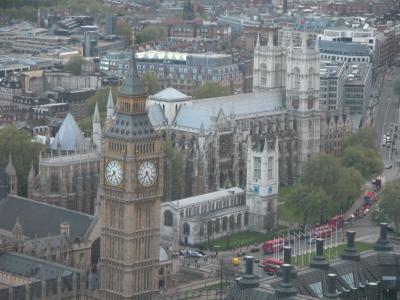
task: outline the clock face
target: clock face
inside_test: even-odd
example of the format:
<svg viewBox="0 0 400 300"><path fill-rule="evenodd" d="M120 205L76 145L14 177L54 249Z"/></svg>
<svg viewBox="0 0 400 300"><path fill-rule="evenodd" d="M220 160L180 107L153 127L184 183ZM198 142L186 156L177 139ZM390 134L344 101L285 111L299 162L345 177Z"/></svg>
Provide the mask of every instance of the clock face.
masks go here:
<svg viewBox="0 0 400 300"><path fill-rule="evenodd" d="M113 160L109 162L108 163L106 167L105 176L105 177L107 181L110 185L117 186L121 184L123 177L123 173L122 168L120 163L114 160Z"/></svg>
<svg viewBox="0 0 400 300"><path fill-rule="evenodd" d="M156 182L157 176L157 170L155 164L152 162L147 161L140 164L138 171L138 180L141 185L145 187L151 186Z"/></svg>

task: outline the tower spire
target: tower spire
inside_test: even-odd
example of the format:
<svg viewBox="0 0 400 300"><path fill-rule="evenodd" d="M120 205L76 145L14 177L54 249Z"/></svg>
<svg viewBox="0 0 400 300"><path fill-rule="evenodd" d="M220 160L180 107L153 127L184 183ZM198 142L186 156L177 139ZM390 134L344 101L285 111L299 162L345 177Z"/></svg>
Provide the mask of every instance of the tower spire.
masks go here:
<svg viewBox="0 0 400 300"><path fill-rule="evenodd" d="M257 49L260 48L260 34L258 31L256 43L256 47Z"/></svg>
<svg viewBox="0 0 400 300"><path fill-rule="evenodd" d="M274 45L273 36L273 34L270 30L268 40L268 45L271 49Z"/></svg>
<svg viewBox="0 0 400 300"><path fill-rule="evenodd" d="M6 172L8 180L9 188L9 193L13 195L17 195L17 175L16 170L12 162L12 158L11 153L9 155L9 159L8 164L6 168Z"/></svg>
<svg viewBox="0 0 400 300"><path fill-rule="evenodd" d="M92 141L98 151L100 151L101 147L101 121L98 106L97 101L96 103L93 117L92 132Z"/></svg>
<svg viewBox="0 0 400 300"><path fill-rule="evenodd" d="M110 87L109 94L107 104L107 116L106 118L108 123L110 121L114 113L114 103L112 93L112 91Z"/></svg>
<svg viewBox="0 0 400 300"><path fill-rule="evenodd" d="M302 47L303 49L307 49L307 35L305 31L302 36Z"/></svg>

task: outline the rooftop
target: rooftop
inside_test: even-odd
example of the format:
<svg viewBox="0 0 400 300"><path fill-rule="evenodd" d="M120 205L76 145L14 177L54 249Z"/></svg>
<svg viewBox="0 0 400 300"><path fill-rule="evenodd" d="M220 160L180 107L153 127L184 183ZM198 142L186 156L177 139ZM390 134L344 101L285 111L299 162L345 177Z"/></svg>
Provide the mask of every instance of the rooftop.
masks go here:
<svg viewBox="0 0 400 300"><path fill-rule="evenodd" d="M368 56L371 54L368 46L363 44L331 41L320 40L318 41L320 50L321 53L325 53L341 55L364 56Z"/></svg>
<svg viewBox="0 0 400 300"><path fill-rule="evenodd" d="M225 197L227 197L231 196L235 194L243 194L244 190L240 188L236 187L232 187L234 188L225 189L210 193L199 195L170 202L172 204L180 208L188 206L195 204L198 204Z"/></svg>
<svg viewBox="0 0 400 300"><path fill-rule="evenodd" d="M172 87L169 87L161 91L156 94L149 97L150 100L153 100L167 102L186 101L191 99L191 96L186 95L177 90Z"/></svg>
<svg viewBox="0 0 400 300"><path fill-rule="evenodd" d="M50 149L57 151L59 150L64 151L73 151L75 150L85 143L85 139L79 127L76 122L71 113L68 114L63 122L54 139L50 145Z"/></svg>
<svg viewBox="0 0 400 300"><path fill-rule="evenodd" d="M11 231L16 223L17 218L23 229L23 234L31 239L36 237L39 238L49 236L60 235L60 224L63 222L69 222L70 226L70 234L71 238L84 238L95 218L94 216L74 211L21 197L9 195L0 200L0 229L8 231Z"/></svg>
<svg viewBox="0 0 400 300"><path fill-rule="evenodd" d="M248 114L261 113L276 111L283 109L283 100L279 91L269 91L263 92L233 95L213 98L203 99L192 101L192 105L185 105L180 108L173 122L173 125L189 128L200 129L203 123L204 129L209 130L212 124L212 118L217 116L221 110L226 115L234 114L237 117Z"/></svg>

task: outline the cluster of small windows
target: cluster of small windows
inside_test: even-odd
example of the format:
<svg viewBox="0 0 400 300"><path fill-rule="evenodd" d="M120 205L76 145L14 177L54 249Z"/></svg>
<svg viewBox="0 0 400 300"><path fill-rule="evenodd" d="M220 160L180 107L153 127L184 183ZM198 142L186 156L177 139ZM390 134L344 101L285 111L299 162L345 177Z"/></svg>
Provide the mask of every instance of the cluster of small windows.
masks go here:
<svg viewBox="0 0 400 300"><path fill-rule="evenodd" d="M134 153L137 155L139 155L153 153L155 152L155 143L153 142L148 142L144 143L136 144L134 146Z"/></svg>
<svg viewBox="0 0 400 300"><path fill-rule="evenodd" d="M323 54L322 54L319 56L323 59L327 59L335 61L340 61L357 62L369 62L369 58L363 57L355 57L339 56Z"/></svg>
<svg viewBox="0 0 400 300"><path fill-rule="evenodd" d="M125 154L127 150L127 145L125 143L115 142L114 141L110 141L109 144L109 150L115 152L119 154Z"/></svg>

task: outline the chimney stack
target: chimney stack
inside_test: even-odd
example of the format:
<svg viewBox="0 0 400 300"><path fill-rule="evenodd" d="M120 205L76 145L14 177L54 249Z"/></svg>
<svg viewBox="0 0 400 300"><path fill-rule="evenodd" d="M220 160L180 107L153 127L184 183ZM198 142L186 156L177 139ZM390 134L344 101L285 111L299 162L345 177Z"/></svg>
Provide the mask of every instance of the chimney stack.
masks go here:
<svg viewBox="0 0 400 300"><path fill-rule="evenodd" d="M312 259L310 263L310 266L316 268L324 269L328 269L329 267L329 262L325 259L324 254L324 240L322 239L316 239L316 253Z"/></svg>
<svg viewBox="0 0 400 300"><path fill-rule="evenodd" d="M387 228L388 224L386 223L380 223L380 235L379 239L375 242L374 246L374 250L377 251L389 251L393 250L393 248L390 242L387 237Z"/></svg>
<svg viewBox="0 0 400 300"><path fill-rule="evenodd" d="M338 293L337 295L337 290L336 285L337 275L335 274L328 274L327 277L327 290L322 299L340 299Z"/></svg>
<svg viewBox="0 0 400 300"><path fill-rule="evenodd" d="M367 300L378 300L378 284L375 282L368 282L367 285Z"/></svg>
<svg viewBox="0 0 400 300"><path fill-rule="evenodd" d="M347 245L344 251L341 255L341 258L344 259L359 261L360 259L360 253L356 250L355 245L355 231L348 231L346 232L347 240Z"/></svg>
<svg viewBox="0 0 400 300"><path fill-rule="evenodd" d="M283 276L282 280L279 284L279 285L275 290L275 296L279 299L288 299L288 298L297 294L296 288L294 287L290 281L290 273L292 266L289 264L283 264L281 267Z"/></svg>
<svg viewBox="0 0 400 300"><path fill-rule="evenodd" d="M253 273L253 270L254 260L252 256L246 256L245 259L245 275L242 276L238 281L238 285L241 289L257 287L259 283L257 279Z"/></svg>
<svg viewBox="0 0 400 300"><path fill-rule="evenodd" d="M289 246L285 246L284 249L284 255L283 264L291 264L291 247ZM295 278L297 277L297 269L293 266L291 266L290 273L290 277L294 279ZM282 277L283 277L283 269L281 268L279 268L277 272L277 276Z"/></svg>

